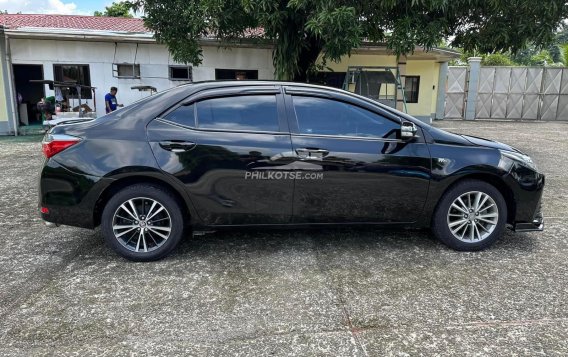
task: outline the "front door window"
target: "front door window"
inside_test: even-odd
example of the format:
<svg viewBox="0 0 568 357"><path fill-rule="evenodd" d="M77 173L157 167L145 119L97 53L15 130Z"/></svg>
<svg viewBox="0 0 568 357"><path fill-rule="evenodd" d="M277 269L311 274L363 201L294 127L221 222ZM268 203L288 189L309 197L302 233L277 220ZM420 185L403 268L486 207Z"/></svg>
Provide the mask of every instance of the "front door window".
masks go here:
<svg viewBox="0 0 568 357"><path fill-rule="evenodd" d="M397 123L368 110L344 102L322 98L302 96L296 96L293 98L294 108L300 133L305 134L378 138L385 138L401 126Z"/></svg>

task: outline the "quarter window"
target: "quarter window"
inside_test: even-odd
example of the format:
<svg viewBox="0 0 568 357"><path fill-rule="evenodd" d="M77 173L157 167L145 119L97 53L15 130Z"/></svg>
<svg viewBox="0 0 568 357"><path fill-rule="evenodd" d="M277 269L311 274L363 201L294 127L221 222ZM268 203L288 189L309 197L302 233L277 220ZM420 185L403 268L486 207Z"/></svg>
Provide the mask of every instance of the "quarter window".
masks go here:
<svg viewBox="0 0 568 357"><path fill-rule="evenodd" d="M389 136L395 130L400 127L397 123L370 111L347 103L328 99L311 97L295 96L293 102L300 133L305 134L312 134L342 136L373 137L383 138Z"/></svg>
<svg viewBox="0 0 568 357"><path fill-rule="evenodd" d="M256 95L254 96L242 96L215 98L204 100L197 103L197 127L205 129L238 130L243 131L279 131L277 104L275 95Z"/></svg>
<svg viewBox="0 0 568 357"><path fill-rule="evenodd" d="M175 123L191 127L195 127L194 104L190 105L184 105L179 107L168 114L164 119L171 121Z"/></svg>

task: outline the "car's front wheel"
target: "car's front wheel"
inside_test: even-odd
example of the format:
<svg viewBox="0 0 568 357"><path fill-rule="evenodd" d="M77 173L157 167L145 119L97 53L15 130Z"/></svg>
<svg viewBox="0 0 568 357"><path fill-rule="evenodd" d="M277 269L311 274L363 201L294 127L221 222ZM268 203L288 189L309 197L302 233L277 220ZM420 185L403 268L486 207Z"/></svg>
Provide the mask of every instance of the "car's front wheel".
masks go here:
<svg viewBox="0 0 568 357"><path fill-rule="evenodd" d="M176 199L171 193L159 186L148 184L137 184L122 189L109 200L103 211L101 219L101 228L106 242L112 249L125 258L136 261L149 261L161 259L171 252L178 244L184 235L184 218L179 204Z"/></svg>
<svg viewBox="0 0 568 357"><path fill-rule="evenodd" d="M474 251L484 249L500 238L506 225L507 207L502 194L493 186L485 182L477 180L464 180L451 187L443 196L438 205L433 217L432 230L436 237L451 248L462 251Z"/></svg>

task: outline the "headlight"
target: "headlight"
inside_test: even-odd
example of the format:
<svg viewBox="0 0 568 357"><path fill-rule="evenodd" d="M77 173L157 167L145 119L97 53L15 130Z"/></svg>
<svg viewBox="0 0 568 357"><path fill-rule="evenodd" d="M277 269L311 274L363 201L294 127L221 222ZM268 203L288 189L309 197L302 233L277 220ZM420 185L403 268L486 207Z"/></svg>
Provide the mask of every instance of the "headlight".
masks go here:
<svg viewBox="0 0 568 357"><path fill-rule="evenodd" d="M531 158L527 155L522 154L522 153L510 151L500 150L502 157L504 157L512 160L522 165L535 171L537 171L536 165L534 163Z"/></svg>

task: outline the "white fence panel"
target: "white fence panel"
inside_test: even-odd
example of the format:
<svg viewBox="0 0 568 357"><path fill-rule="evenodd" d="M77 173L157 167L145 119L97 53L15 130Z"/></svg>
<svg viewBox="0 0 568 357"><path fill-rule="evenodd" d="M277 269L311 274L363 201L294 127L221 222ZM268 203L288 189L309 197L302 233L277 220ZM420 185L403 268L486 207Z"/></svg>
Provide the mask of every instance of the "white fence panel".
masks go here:
<svg viewBox="0 0 568 357"><path fill-rule="evenodd" d="M448 69L447 90L445 106L445 118L464 118L466 85L467 83L467 67L449 67Z"/></svg>
<svg viewBox="0 0 568 357"><path fill-rule="evenodd" d="M537 94L525 94L523 98L523 102L522 109L521 119L529 119L533 120L538 119L540 100L540 96Z"/></svg>
<svg viewBox="0 0 568 357"><path fill-rule="evenodd" d="M506 119L517 119L522 117L523 101L523 94L509 93L507 98Z"/></svg>
<svg viewBox="0 0 568 357"><path fill-rule="evenodd" d="M548 67L480 67L479 72L479 79L475 107L475 117L485 119L563 120L568 121L568 68ZM466 100L468 67L449 67L445 114L447 118L463 118Z"/></svg>
<svg viewBox="0 0 568 357"><path fill-rule="evenodd" d="M494 93L499 93L506 94L510 92L509 88L511 73L511 68L507 67L501 67L496 69L495 74Z"/></svg>
<svg viewBox="0 0 568 357"><path fill-rule="evenodd" d="M559 96L558 107L556 117L555 119L558 120L568 121L568 95L561 95Z"/></svg>
<svg viewBox="0 0 568 357"><path fill-rule="evenodd" d="M507 98L507 94L505 93L493 93L492 103L491 110L491 116L489 116L493 119L501 119L506 118Z"/></svg>
<svg viewBox="0 0 568 357"><path fill-rule="evenodd" d="M476 108L476 118L490 118L491 112L492 94L490 93L479 93L477 97Z"/></svg>

